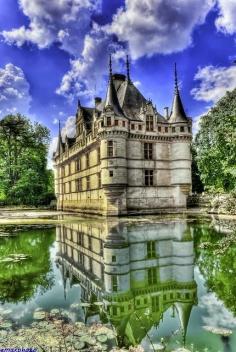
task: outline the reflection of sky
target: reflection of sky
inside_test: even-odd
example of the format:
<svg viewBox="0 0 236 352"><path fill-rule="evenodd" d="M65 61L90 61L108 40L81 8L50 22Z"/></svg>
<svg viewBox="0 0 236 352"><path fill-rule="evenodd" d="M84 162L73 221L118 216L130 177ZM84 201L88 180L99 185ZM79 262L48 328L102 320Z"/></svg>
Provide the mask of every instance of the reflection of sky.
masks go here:
<svg viewBox="0 0 236 352"><path fill-rule="evenodd" d="M207 292L204 278L196 265L194 272L194 278L197 283L198 289L198 297L199 305L193 307L190 317L187 336L187 347L192 343L201 351L207 346L210 347L212 352L223 352L223 347L222 342L219 336L213 334L202 329L202 326L206 325L234 329L234 334L230 338L231 344L236 343L236 319L230 311L225 308L223 302L218 300L215 294ZM20 323L26 323L31 321L34 310L39 307L48 311L54 308L60 308L64 310L70 311L69 316L73 319L83 320L84 314L81 307L76 314L70 309L70 305L74 303L79 303L80 299L81 291L80 285L77 284L70 288L67 280L66 295L66 301L64 297L64 291L61 274L55 263L55 258L58 251L56 241L50 248L50 257L54 279L54 286L46 292L42 294L38 291L32 299L25 303L11 304L6 304L0 307L0 316L6 308L12 310L10 317L14 320ZM161 337L165 337L173 345L182 340L178 315L176 312L174 318L173 315L172 307L164 313L163 321L160 321L159 327L153 326L148 333L149 337L155 342L160 341ZM150 342L147 337L142 340L145 351L149 351ZM89 318L88 323L99 321L99 316L95 314ZM231 351L235 352L236 350L232 348Z"/></svg>

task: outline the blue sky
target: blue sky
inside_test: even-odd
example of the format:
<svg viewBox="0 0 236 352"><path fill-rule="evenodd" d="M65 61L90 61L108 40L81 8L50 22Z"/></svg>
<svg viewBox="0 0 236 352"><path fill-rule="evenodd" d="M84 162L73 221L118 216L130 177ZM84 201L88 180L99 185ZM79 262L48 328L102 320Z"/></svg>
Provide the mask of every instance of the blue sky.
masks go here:
<svg viewBox="0 0 236 352"><path fill-rule="evenodd" d="M171 106L173 94L173 65L177 62L182 97L186 111L194 119L196 128L199 116L205 112L227 91L236 87L236 66L232 64L236 58L235 47L236 19L236 1L230 0L97 0L0 0L0 118L10 112L20 112L48 126L51 131L52 138L56 136L58 119L65 123L64 133L73 133L73 118L67 118L74 115L79 97L82 104L91 106L95 95L104 96L106 89L108 52L113 52L113 70L124 72L124 57L128 52L131 62L131 78L145 96L152 99L162 114L164 106Z"/></svg>

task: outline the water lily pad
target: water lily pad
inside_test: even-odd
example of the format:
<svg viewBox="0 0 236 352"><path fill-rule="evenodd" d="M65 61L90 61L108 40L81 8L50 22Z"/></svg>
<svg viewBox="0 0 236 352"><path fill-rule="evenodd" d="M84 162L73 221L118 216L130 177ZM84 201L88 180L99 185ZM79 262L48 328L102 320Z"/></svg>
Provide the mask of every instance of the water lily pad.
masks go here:
<svg viewBox="0 0 236 352"><path fill-rule="evenodd" d="M1 314L4 315L8 315L12 313L12 310L10 309L6 309L2 311Z"/></svg>
<svg viewBox="0 0 236 352"><path fill-rule="evenodd" d="M51 309L50 314L54 316L57 315L61 314L60 313L60 310L55 308L53 309Z"/></svg>
<svg viewBox="0 0 236 352"><path fill-rule="evenodd" d="M96 337L99 342L103 343L107 341L108 339L108 337L106 335L102 334L101 335L97 335Z"/></svg>
<svg viewBox="0 0 236 352"><path fill-rule="evenodd" d="M80 302L80 307L86 307L86 308L91 306L91 304L89 303L82 302L81 304Z"/></svg>
<svg viewBox="0 0 236 352"><path fill-rule="evenodd" d="M81 350L86 347L84 346L86 345L85 342L81 341L78 341L74 343L74 346L75 350Z"/></svg>
<svg viewBox="0 0 236 352"><path fill-rule="evenodd" d="M79 303L74 303L70 305L70 308L73 309L79 309L81 307Z"/></svg>
<svg viewBox="0 0 236 352"><path fill-rule="evenodd" d="M0 328L3 329L8 329L12 327L13 323L10 321L4 321L0 323Z"/></svg>
<svg viewBox="0 0 236 352"><path fill-rule="evenodd" d="M44 311L35 311L33 315L33 318L36 320L41 320L45 319L46 315L46 312Z"/></svg>
<svg viewBox="0 0 236 352"><path fill-rule="evenodd" d="M203 329L217 335L225 336L226 337L231 335L232 334L232 330L224 328L221 328L209 326L203 326Z"/></svg>

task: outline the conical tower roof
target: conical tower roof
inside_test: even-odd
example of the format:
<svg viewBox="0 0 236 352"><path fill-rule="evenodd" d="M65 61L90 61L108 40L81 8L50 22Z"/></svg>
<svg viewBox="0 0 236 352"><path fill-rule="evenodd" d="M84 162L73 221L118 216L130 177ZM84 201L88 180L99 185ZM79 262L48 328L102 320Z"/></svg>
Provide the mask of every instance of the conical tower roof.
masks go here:
<svg viewBox="0 0 236 352"><path fill-rule="evenodd" d="M177 302L175 305L176 309L177 309L180 322L182 331L184 346L185 344L186 336L188 324L192 308L193 304L188 302Z"/></svg>
<svg viewBox="0 0 236 352"><path fill-rule="evenodd" d="M188 120L188 119L184 110L184 108L181 99L178 86L177 72L176 63L175 65L175 86L174 97L173 101L171 114L169 120L170 123L187 122Z"/></svg>
<svg viewBox="0 0 236 352"><path fill-rule="evenodd" d="M62 139L61 131L60 120L59 121L59 126L58 137L57 148L55 153L55 157L58 156L63 153L64 149L64 147Z"/></svg>
<svg viewBox="0 0 236 352"><path fill-rule="evenodd" d="M123 116L124 114L120 106L116 91L113 81L112 72L111 55L110 57L109 68L110 74L108 86L105 103L104 106L104 110L107 108L111 108L114 112L115 114L119 116Z"/></svg>

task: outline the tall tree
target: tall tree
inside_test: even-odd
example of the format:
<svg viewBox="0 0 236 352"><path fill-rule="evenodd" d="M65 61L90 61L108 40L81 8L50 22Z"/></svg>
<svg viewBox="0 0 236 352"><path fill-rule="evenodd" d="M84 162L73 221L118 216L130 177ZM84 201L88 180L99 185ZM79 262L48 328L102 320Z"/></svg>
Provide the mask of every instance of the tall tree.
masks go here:
<svg viewBox="0 0 236 352"><path fill-rule="evenodd" d="M32 123L29 119L19 114L15 115L9 115L0 121L0 183L1 195L9 204L32 204L36 205L44 202L44 198L52 191L51 173L47 168L47 154L49 139L49 130L45 127L36 122Z"/></svg>
<svg viewBox="0 0 236 352"><path fill-rule="evenodd" d="M209 112L209 113L201 118L200 129L196 136L194 146L196 150L197 154L196 158L202 181L206 189L217 191L223 191L227 192L236 190L236 88L232 92L228 92Z"/></svg>

